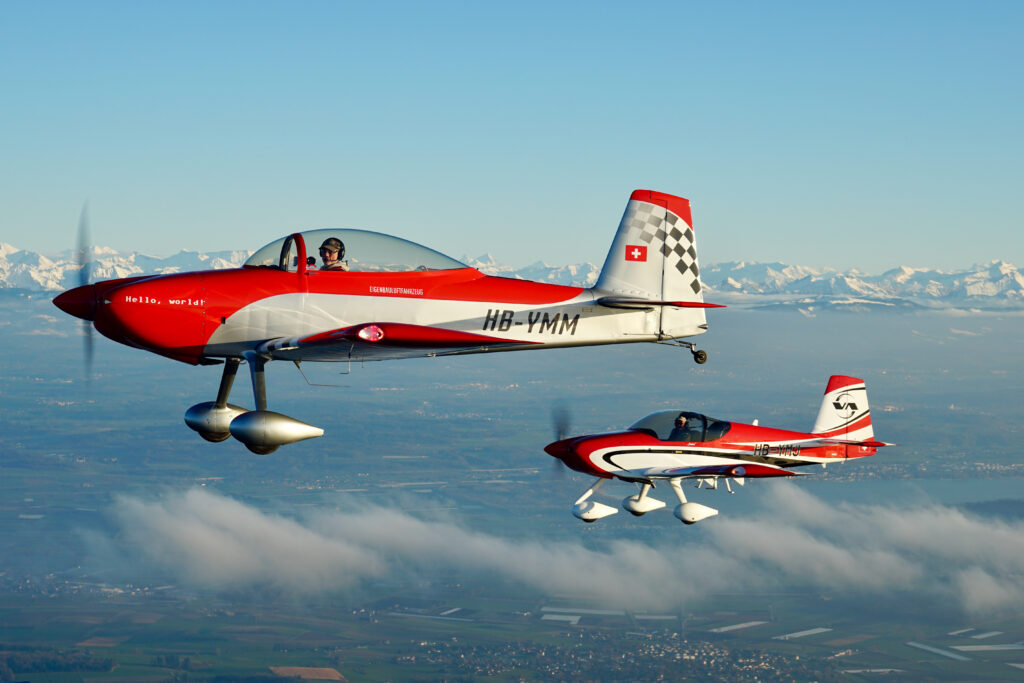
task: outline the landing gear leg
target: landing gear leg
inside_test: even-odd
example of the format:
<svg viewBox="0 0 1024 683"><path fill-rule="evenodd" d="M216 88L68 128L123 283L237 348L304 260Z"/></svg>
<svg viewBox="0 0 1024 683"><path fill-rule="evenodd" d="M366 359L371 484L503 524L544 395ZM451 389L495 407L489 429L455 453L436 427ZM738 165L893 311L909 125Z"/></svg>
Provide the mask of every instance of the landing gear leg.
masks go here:
<svg viewBox="0 0 1024 683"><path fill-rule="evenodd" d="M223 408L227 406L227 401L241 360L237 358L229 358L225 360L225 365L221 380L215 405L216 408Z"/></svg>
<svg viewBox="0 0 1024 683"><path fill-rule="evenodd" d="M704 364L708 359L708 355L705 350L697 349L695 344L691 342L679 342L679 344L688 348L693 356L694 361L698 364Z"/></svg>
<svg viewBox="0 0 1024 683"><path fill-rule="evenodd" d="M262 356L254 352L249 352L245 354L245 358L249 366L256 407L257 411L267 411L266 389L264 369L266 361Z"/></svg>
<svg viewBox="0 0 1024 683"><path fill-rule="evenodd" d="M230 423L230 433L252 452L258 454L267 454L276 450L279 446L323 435L323 430L282 414L267 410L266 384L264 371L267 357L255 351L249 351L243 355L249 366L256 409L239 416Z"/></svg>
<svg viewBox="0 0 1024 683"><path fill-rule="evenodd" d="M657 343L662 343L669 344L686 348L690 351L693 356L695 362L699 364L703 364L707 362L708 358L708 354L703 350L697 349L695 343L683 341L676 339L670 340L660 341Z"/></svg>
<svg viewBox="0 0 1024 683"><path fill-rule="evenodd" d="M680 503L673 511L674 516L684 523L689 525L718 514L717 510L701 504L687 501L684 493L681 487L680 479L674 478L670 480L670 484Z"/></svg>
<svg viewBox="0 0 1024 683"><path fill-rule="evenodd" d="M609 480L602 478L598 478L596 482L591 486L575 501L574 505L579 505L586 501L604 485Z"/></svg>
<svg viewBox="0 0 1024 683"><path fill-rule="evenodd" d="M641 485L641 490L638 496L638 500L643 500L647 495L650 491L652 487L651 483L646 482Z"/></svg>
<svg viewBox="0 0 1024 683"><path fill-rule="evenodd" d="M225 364L216 401L197 404L189 408L185 415L185 423L206 440L212 442L220 442L226 440L230 435L230 424L237 417L247 412L245 408L227 403L228 399L241 359L237 358L226 358Z"/></svg>
<svg viewBox="0 0 1024 683"><path fill-rule="evenodd" d="M266 413L267 409L266 386L264 369L266 361L264 357L254 352L246 352L245 358L249 366L252 388L257 412ZM263 444L254 439L248 439L243 442L250 451L256 454L262 455L271 453L278 449L278 445Z"/></svg>
<svg viewBox="0 0 1024 683"><path fill-rule="evenodd" d="M643 482L639 493L624 499L622 504L623 508L635 516L640 516L654 510L660 509L664 507L665 503L659 500L649 497L649 493L653 485L651 482Z"/></svg>
<svg viewBox="0 0 1024 683"><path fill-rule="evenodd" d="M669 480L670 485L673 491L677 497L681 505L687 503L687 500L683 491L681 487L680 481L677 477Z"/></svg>
<svg viewBox="0 0 1024 683"><path fill-rule="evenodd" d="M590 523L602 518L618 512L617 509L595 501L588 500L607 480L603 478L599 478L584 494L577 499L572 509L573 515L585 522Z"/></svg>

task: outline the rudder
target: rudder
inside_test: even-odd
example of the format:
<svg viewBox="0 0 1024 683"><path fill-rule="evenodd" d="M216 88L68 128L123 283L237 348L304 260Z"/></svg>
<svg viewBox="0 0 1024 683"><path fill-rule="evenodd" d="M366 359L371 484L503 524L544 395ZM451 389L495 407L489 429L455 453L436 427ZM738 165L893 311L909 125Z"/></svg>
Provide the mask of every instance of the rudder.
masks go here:
<svg viewBox="0 0 1024 683"><path fill-rule="evenodd" d="M869 405L864 380L848 376L834 375L830 377L813 429L812 433L839 439L855 441L871 441L874 437Z"/></svg>
<svg viewBox="0 0 1024 683"><path fill-rule="evenodd" d="M703 297L689 200L668 194L647 190L637 190L632 193L595 288L604 294L662 302L703 303ZM706 320L703 308L660 306L657 333L664 338L695 335L706 331Z"/></svg>

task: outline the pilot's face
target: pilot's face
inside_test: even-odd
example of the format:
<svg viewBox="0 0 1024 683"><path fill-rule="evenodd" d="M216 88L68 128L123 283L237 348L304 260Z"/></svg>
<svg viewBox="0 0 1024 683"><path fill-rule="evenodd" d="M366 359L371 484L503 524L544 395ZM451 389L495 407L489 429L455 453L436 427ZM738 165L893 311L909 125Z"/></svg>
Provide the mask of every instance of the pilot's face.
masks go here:
<svg viewBox="0 0 1024 683"><path fill-rule="evenodd" d="M333 251L322 246L319 251L324 266L330 265L338 261L338 251L334 250Z"/></svg>

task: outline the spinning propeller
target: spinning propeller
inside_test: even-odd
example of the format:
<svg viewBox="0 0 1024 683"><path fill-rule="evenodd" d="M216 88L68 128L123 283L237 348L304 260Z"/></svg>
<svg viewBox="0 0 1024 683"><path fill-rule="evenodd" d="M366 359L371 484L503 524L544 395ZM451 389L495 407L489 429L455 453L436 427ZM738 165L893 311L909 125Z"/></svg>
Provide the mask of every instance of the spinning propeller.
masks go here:
<svg viewBox="0 0 1024 683"><path fill-rule="evenodd" d="M77 240L76 263L79 270L79 286L81 287L91 284L92 256L92 247L89 234L88 203L83 205L79 220ZM94 353L93 326L91 320L83 319L82 324L84 332L84 355L86 378L87 382L91 382L93 357Z"/></svg>
<svg viewBox="0 0 1024 683"><path fill-rule="evenodd" d="M554 441L561 441L567 437L571 428L571 414L567 407L563 404L558 404L552 407L551 413ZM555 457L553 460L553 468L555 473L560 477L564 477L567 467L561 459Z"/></svg>

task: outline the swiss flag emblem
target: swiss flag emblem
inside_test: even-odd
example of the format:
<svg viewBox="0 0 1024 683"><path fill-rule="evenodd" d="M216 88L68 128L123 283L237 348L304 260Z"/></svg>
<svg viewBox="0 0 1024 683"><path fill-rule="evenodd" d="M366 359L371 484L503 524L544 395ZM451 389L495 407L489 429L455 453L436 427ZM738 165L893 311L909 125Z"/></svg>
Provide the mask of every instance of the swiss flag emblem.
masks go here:
<svg viewBox="0 0 1024 683"><path fill-rule="evenodd" d="M647 246L633 245L627 245L625 251L625 261L638 261L645 262L647 259Z"/></svg>

